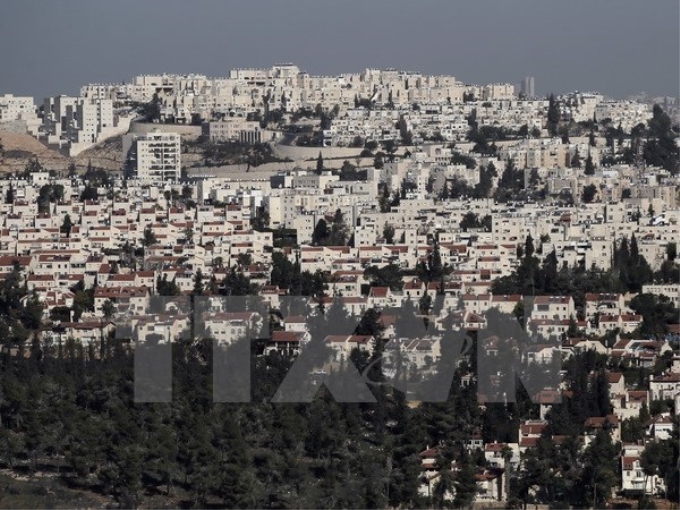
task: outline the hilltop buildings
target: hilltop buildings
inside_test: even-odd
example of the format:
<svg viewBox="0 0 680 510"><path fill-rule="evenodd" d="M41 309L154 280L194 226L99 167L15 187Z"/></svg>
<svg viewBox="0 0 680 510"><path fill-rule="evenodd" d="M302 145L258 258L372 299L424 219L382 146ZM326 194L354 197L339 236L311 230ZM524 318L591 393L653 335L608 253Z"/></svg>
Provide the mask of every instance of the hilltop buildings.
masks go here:
<svg viewBox="0 0 680 510"><path fill-rule="evenodd" d="M42 115L42 126L40 139L49 146L65 152L70 156L74 156L97 143L107 138L127 132L132 116L114 110L112 99L92 99L80 97L71 97L63 95L44 99Z"/></svg>
<svg viewBox="0 0 680 510"><path fill-rule="evenodd" d="M398 363L431 376L452 334L471 334L485 355L502 357L513 339L484 335L493 309L514 319L521 316L535 341L523 354L542 367L588 350L604 357L607 369L583 371L581 383L602 382L598 414L580 417L573 449L581 451L604 433L621 444L619 493L657 496L665 491L662 476L641 476L641 457L649 444L669 439L680 404L680 327L664 315L658 335L646 328L651 317L634 304L638 291L679 304L679 286L656 272L640 288L554 291L545 282L569 289L569 276L591 270L597 275L641 255L653 271L677 268L677 241L680 237L679 179L667 169L618 160L634 145L630 128L650 119L649 109L637 103L609 103L601 95L577 93L560 98L562 123L587 132L551 138L546 129L549 101L532 98L533 82L525 80L526 99L516 98L513 85L466 86L450 76L433 77L393 70L372 70L335 77L313 77L290 64L266 69L236 69L226 79L197 76L138 76L131 85L85 86L80 97L55 96L44 103L43 129L48 141L76 151L120 129L120 104L152 101L159 118L124 137L123 150L131 172L113 183L34 172L0 181L0 281L16 277L42 306L41 326L30 337L54 346L66 339L91 347L114 330L114 321L125 317L130 344L174 342L193 325L187 304L191 294L206 298L201 335L226 346L274 317L276 323L259 338L258 356L277 352L287 356L302 353L313 335L307 318L325 314L335 304L356 317L374 309L381 332L361 335L336 331L320 339L334 352L327 369L345 364L354 349L370 353L383 337L385 374L397 374ZM514 440L489 442L477 433L465 445L480 460L474 474L479 502L508 500L508 475L522 471L541 438L546 439L548 418L560 392L573 392L560 377L534 394L537 419L522 420L512 432ZM171 124L206 135L207 141L249 144L285 139L276 149L295 156L295 161L279 159L267 170L233 165L220 172L199 162L193 170L202 174L197 183L182 182L183 141ZM431 495L443 468L455 472L460 465L439 466L438 449L423 445L421 495ZM519 267L530 267L532 288L499 290L493 282L516 273ZM411 339L399 321L408 308L428 327L426 333ZM248 295L248 311L226 310L219 298ZM609 133L621 123L621 142L594 130L594 116ZM298 297L306 317L282 307L291 295ZM309 148L291 143L302 134L316 137ZM638 440L628 441L632 419L640 420ZM472 384L475 374L461 373L460 386ZM470 405L488 410L488 394ZM7 118L21 119L23 108L14 106ZM549 442L562 446L568 438L553 434ZM162 309L152 306L156 296L168 298ZM588 157L593 166L588 173L579 159ZM508 189L502 201L493 191ZM538 267L549 276L539 282ZM622 258L623 238L630 249Z"/></svg>

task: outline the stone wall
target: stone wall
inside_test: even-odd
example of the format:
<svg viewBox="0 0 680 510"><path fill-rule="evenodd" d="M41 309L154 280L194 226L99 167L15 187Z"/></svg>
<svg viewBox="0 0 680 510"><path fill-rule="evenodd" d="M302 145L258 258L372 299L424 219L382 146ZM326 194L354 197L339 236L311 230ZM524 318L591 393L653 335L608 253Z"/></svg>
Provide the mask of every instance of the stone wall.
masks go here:
<svg viewBox="0 0 680 510"><path fill-rule="evenodd" d="M202 130L201 126L186 125L178 124L167 124L142 122L138 120L133 120L130 124L129 133L145 134L157 130L181 134L183 138L193 139L197 138L202 134Z"/></svg>

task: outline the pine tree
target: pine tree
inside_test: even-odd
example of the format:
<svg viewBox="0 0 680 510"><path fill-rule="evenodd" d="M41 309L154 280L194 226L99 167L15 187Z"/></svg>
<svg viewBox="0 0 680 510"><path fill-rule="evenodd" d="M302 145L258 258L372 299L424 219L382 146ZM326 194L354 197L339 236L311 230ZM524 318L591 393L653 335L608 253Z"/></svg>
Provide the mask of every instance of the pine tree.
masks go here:
<svg viewBox="0 0 680 510"><path fill-rule="evenodd" d="M395 230L393 226L387 223L386 222L383 228L383 236L387 244L393 244L394 240Z"/></svg>
<svg viewBox="0 0 680 510"><path fill-rule="evenodd" d="M546 126L550 136L556 136L559 123L560 119L560 111L559 106L552 92L549 97L549 104L547 116L547 124Z"/></svg>
<svg viewBox="0 0 680 510"><path fill-rule="evenodd" d="M594 175L595 171L595 167L593 163L592 157L589 150L585 163L585 167L584 171L585 175Z"/></svg>
<svg viewBox="0 0 680 510"><path fill-rule="evenodd" d="M337 209L334 215L331 227L329 244L333 246L343 246L347 243L349 230L345 221L344 216L341 210Z"/></svg>
<svg viewBox="0 0 680 510"><path fill-rule="evenodd" d="M316 246L325 244L330 235L327 223L325 219L321 218L317 223L313 232L312 237L312 244Z"/></svg>
<svg viewBox="0 0 680 510"><path fill-rule="evenodd" d="M63 222L60 229L60 232L64 233L67 238L71 236L70 235L73 225L69 214L67 213L64 218Z"/></svg>
<svg viewBox="0 0 680 510"><path fill-rule="evenodd" d="M157 243L157 239L151 226L148 226L144 231L143 244L146 248L147 247L151 246Z"/></svg>
<svg viewBox="0 0 680 510"><path fill-rule="evenodd" d="M458 470L454 476L454 481L455 495L453 505L456 508L469 508L474 501L477 490L477 485L475 477L476 471L474 465L472 465L469 458L465 455Z"/></svg>
<svg viewBox="0 0 680 510"><path fill-rule="evenodd" d="M195 274L193 292L192 290L193 295L198 296L202 296L204 289L203 280L203 276L202 272L199 268Z"/></svg>
<svg viewBox="0 0 680 510"><path fill-rule="evenodd" d="M12 182L10 182L10 184L6 193L5 199L5 203L8 204L13 204L15 199L15 193L14 188Z"/></svg>
<svg viewBox="0 0 680 510"><path fill-rule="evenodd" d="M611 490L618 482L618 475L619 471L617 458L619 453L619 446L612 443L609 432L600 430L584 453L582 460L584 466L580 479L580 484L583 489L580 496L588 506L599 507L605 507L611 497Z"/></svg>
<svg viewBox="0 0 680 510"><path fill-rule="evenodd" d="M443 275L444 271L444 267L442 261L439 245L436 241L435 243L432 254L429 260L428 277L429 281L438 281Z"/></svg>
<svg viewBox="0 0 680 510"><path fill-rule="evenodd" d="M533 256L535 249L534 251L534 246L533 239L531 235L532 234L528 234L526 238L525 245L525 256L529 258Z"/></svg>
<svg viewBox="0 0 680 510"><path fill-rule="evenodd" d="M317 159L316 166L316 171L317 175L321 175L323 173L324 167L324 163L321 151L320 151Z"/></svg>
<svg viewBox="0 0 680 510"><path fill-rule="evenodd" d="M391 195L390 190L387 184L383 184L382 188L382 192L379 200L380 212L382 213L389 212L391 205Z"/></svg>

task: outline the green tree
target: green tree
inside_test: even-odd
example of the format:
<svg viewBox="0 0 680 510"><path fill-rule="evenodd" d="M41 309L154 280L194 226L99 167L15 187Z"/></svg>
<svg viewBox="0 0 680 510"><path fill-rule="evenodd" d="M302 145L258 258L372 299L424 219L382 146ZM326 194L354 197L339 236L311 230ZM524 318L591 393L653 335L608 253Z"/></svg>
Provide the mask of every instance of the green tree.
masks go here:
<svg viewBox="0 0 680 510"><path fill-rule="evenodd" d="M8 204L13 204L15 199L15 191L13 185L14 184L10 181L5 197L5 203Z"/></svg>
<svg viewBox="0 0 680 510"><path fill-rule="evenodd" d="M192 244L193 243L194 231L192 228L188 227L184 229L184 235L186 240L188 244Z"/></svg>
<svg viewBox="0 0 680 510"><path fill-rule="evenodd" d="M582 497L586 504L598 507L607 505L611 496L611 490L618 484L619 474L618 459L619 445L612 442L609 432L600 430L584 453L582 460L584 467L581 475Z"/></svg>
<svg viewBox="0 0 680 510"><path fill-rule="evenodd" d="M504 170L499 181L498 186L494 194L497 201L502 202L506 202L512 199L524 188L524 171L517 168L512 159L508 159Z"/></svg>
<svg viewBox="0 0 680 510"><path fill-rule="evenodd" d="M107 300L103 303L102 308L102 312L105 320L110 320L113 316L115 314L116 308L115 304L110 300Z"/></svg>
<svg viewBox="0 0 680 510"><path fill-rule="evenodd" d="M532 257L534 253L534 245L532 235L528 234L525 241L525 248L524 253L526 257Z"/></svg>
<svg viewBox="0 0 680 510"><path fill-rule="evenodd" d="M676 175L680 169L680 148L676 143L676 139L678 135L672 128L672 121L666 112L658 105L654 105L652 118L648 122L647 132L649 136L643 147L643 157L647 165L662 167L673 175Z"/></svg>
<svg viewBox="0 0 680 510"><path fill-rule="evenodd" d="M472 228L474 229L482 227L481 223L477 214L472 212L467 212L463 217L459 224L459 226L463 231L467 232L467 230Z"/></svg>
<svg viewBox="0 0 680 510"><path fill-rule="evenodd" d="M242 268L247 268L252 265L253 260L252 259L252 255L249 253L240 253L237 257L237 265Z"/></svg>
<svg viewBox="0 0 680 510"><path fill-rule="evenodd" d="M549 97L549 103L547 115L547 120L546 127L548 131L550 136L556 136L561 115L560 113L559 105L552 92Z"/></svg>
<svg viewBox="0 0 680 510"><path fill-rule="evenodd" d="M87 185L81 194L80 199L82 201L96 201L98 198L98 193L96 188L92 186L88 185Z"/></svg>
<svg viewBox="0 0 680 510"><path fill-rule="evenodd" d="M199 296L203 295L204 289L204 285L203 280L204 280L202 272L199 267L194 277L194 284L192 292L192 295Z"/></svg>
<svg viewBox="0 0 680 510"><path fill-rule="evenodd" d="M393 226L387 223L386 222L383 228L383 236L387 244L393 244L394 240L395 232L395 230Z"/></svg>
<svg viewBox="0 0 680 510"><path fill-rule="evenodd" d="M330 246L343 246L347 244L349 233L349 229L344 219L344 215L340 209L337 209L334 215L330 230L329 243Z"/></svg>
<svg viewBox="0 0 680 510"><path fill-rule="evenodd" d="M373 265L366 268L364 272L365 278L370 282L371 286L378 287L388 287L397 292L403 288L402 271L396 264L391 263L381 267Z"/></svg>
<svg viewBox="0 0 680 510"><path fill-rule="evenodd" d="M456 508L469 508L472 504L477 493L476 472L475 468L465 456L462 464L454 476L454 481L455 495L453 505Z"/></svg>
<svg viewBox="0 0 680 510"><path fill-rule="evenodd" d="M270 221L270 217L269 213L264 206L256 208L256 214L251 223L253 229L261 232L266 230L269 226Z"/></svg>
<svg viewBox="0 0 680 510"><path fill-rule="evenodd" d="M632 417L622 421L621 428L621 438L623 442L636 443L639 441L644 440L646 433L646 429L645 425L639 417Z"/></svg>
<svg viewBox="0 0 680 510"><path fill-rule="evenodd" d="M160 122L161 118L161 111L162 101L157 91L153 96L151 101L142 106L141 111L142 116L144 116L147 122Z"/></svg>
<svg viewBox="0 0 680 510"><path fill-rule="evenodd" d="M559 130L558 128L558 133L561 138L562 144L566 144L565 145L570 143L569 134L569 127L567 126L560 126Z"/></svg>
<svg viewBox="0 0 680 510"><path fill-rule="evenodd" d="M380 212L384 213L385 212L389 212L391 207L391 193L389 188L386 184L382 184L382 190L381 195L379 199Z"/></svg>
<svg viewBox="0 0 680 510"><path fill-rule="evenodd" d="M257 290L257 286L251 282L249 277L245 276L244 274L232 269L225 277L222 282L219 291L219 295L238 296L242 296L253 295Z"/></svg>
<svg viewBox="0 0 680 510"><path fill-rule="evenodd" d="M493 187L493 180L498 174L493 162L489 162L488 166L485 169L484 166L480 166L479 173L479 181L475 186L473 194L475 198L487 198L489 195Z"/></svg>
<svg viewBox="0 0 680 510"><path fill-rule="evenodd" d="M156 283L156 291L157 295L162 296L178 296L181 292L178 285L176 284L176 280L174 277L172 281L168 280L167 274L162 275L162 279L160 275L159 276Z"/></svg>
<svg viewBox="0 0 680 510"><path fill-rule="evenodd" d="M64 219L60 229L60 232L64 234L67 238L70 237L70 234L73 227L73 223L72 222L69 214L67 213L64 217Z"/></svg>
<svg viewBox="0 0 680 510"><path fill-rule="evenodd" d="M584 175L594 175L595 171L595 167L593 163L592 157L589 150L585 163Z"/></svg>
<svg viewBox="0 0 680 510"><path fill-rule="evenodd" d="M589 184L591 185L584 186L582 193L582 201L585 203L592 203L595 198L597 194L597 187L593 184Z"/></svg>
<svg viewBox="0 0 680 510"><path fill-rule="evenodd" d="M668 324L677 323L678 314L680 313L667 296L641 293L637 295L631 300L630 305L631 309L642 316L643 321L638 333L643 337L652 336L657 336L661 337L666 335L669 329ZM634 281L635 285L639 292L640 281Z"/></svg>
<svg viewBox="0 0 680 510"><path fill-rule="evenodd" d="M375 169L381 169L384 167L384 163L383 156L382 152L380 152L375 155L374 160L374 165L373 165Z"/></svg>
<svg viewBox="0 0 680 510"><path fill-rule="evenodd" d="M28 298L23 306L20 310L19 317L23 326L32 331L39 330L42 324L42 318L45 305L40 300L37 294L34 290L33 293L28 296Z"/></svg>
<svg viewBox="0 0 680 510"><path fill-rule="evenodd" d="M328 289L328 282L325 273L318 269L316 272L304 271L301 272L298 280L294 281L291 290L291 295L309 296L312 297L319 298L323 297Z"/></svg>
<svg viewBox="0 0 680 510"><path fill-rule="evenodd" d="M24 169L23 176L25 178L29 178L32 173L40 172L45 171L43 167L37 159L33 158L27 163Z"/></svg>
<svg viewBox="0 0 680 510"><path fill-rule="evenodd" d="M153 230L151 226L147 226L144 231L143 240L143 244L145 247L149 247L157 243L158 242Z"/></svg>
<svg viewBox="0 0 680 510"><path fill-rule="evenodd" d="M316 167L316 171L317 175L321 175L323 173L324 167L324 163L321 151L320 151L318 156L317 158Z"/></svg>
<svg viewBox="0 0 680 510"><path fill-rule="evenodd" d="M323 245L326 243L330 236L330 231L327 224L326 220L322 217L317 223L313 232L312 237L312 244L316 246Z"/></svg>

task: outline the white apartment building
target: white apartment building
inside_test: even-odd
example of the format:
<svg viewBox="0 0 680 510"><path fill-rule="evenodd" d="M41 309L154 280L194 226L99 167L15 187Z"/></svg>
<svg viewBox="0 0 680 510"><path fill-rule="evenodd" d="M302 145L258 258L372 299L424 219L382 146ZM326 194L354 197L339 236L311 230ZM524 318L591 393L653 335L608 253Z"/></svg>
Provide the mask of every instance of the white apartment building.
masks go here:
<svg viewBox="0 0 680 510"><path fill-rule="evenodd" d="M181 139L178 133L155 131L142 135L126 135L123 140L123 156L135 172L136 177L141 180L164 181L178 181L181 176Z"/></svg>
<svg viewBox="0 0 680 510"><path fill-rule="evenodd" d="M241 118L236 118L228 120L207 122L203 126L203 134L208 137L211 141L236 141L249 144L260 143L263 141L263 132L260 126L259 122L246 120Z"/></svg>
<svg viewBox="0 0 680 510"><path fill-rule="evenodd" d="M614 126L621 125L624 130L628 131L633 127L640 123L645 124L652 116L652 112L650 106L645 104L629 101L602 101L596 105L594 113L595 117L599 122L609 118Z"/></svg>
<svg viewBox="0 0 680 510"><path fill-rule="evenodd" d="M503 83L496 83L487 85L482 88L482 100L486 101L489 100L498 100L505 99L503 100L513 99L517 97L514 85Z"/></svg>
<svg viewBox="0 0 680 510"><path fill-rule="evenodd" d="M114 126L113 103L110 99L100 99L91 101L79 99L77 103L66 107L66 116L69 121L67 128L67 136L70 141L77 144L91 144L96 143L99 139L101 134Z"/></svg>
<svg viewBox="0 0 680 510"><path fill-rule="evenodd" d="M80 88L80 96L92 100L110 99L114 100L118 97L120 85L112 84L88 84Z"/></svg>
<svg viewBox="0 0 680 510"><path fill-rule="evenodd" d="M647 284L642 286L642 292L656 295L661 296L667 296L676 307L680 306L680 284Z"/></svg>
<svg viewBox="0 0 680 510"><path fill-rule="evenodd" d="M54 148L65 151L70 156L74 156L93 145L113 136L126 132L131 120L131 116L119 116L114 113L113 100L82 97L62 96L45 98L43 105L43 122L42 127L43 141Z"/></svg>
<svg viewBox="0 0 680 510"><path fill-rule="evenodd" d="M521 93L527 98L531 98L535 97L535 80L533 76L529 76L522 79L521 86L520 85Z"/></svg>
<svg viewBox="0 0 680 510"><path fill-rule="evenodd" d="M557 97L561 101L560 106L563 117L568 120L572 120L578 122L591 120L595 114L595 107L605 98L601 94L595 93L583 93L575 92Z"/></svg>
<svg viewBox="0 0 680 510"><path fill-rule="evenodd" d="M43 105L43 131L47 138L47 144L60 144L61 138L66 136L70 120L67 111L69 107L73 108L78 103L78 98L69 96L62 95L53 97L45 98Z"/></svg>
<svg viewBox="0 0 680 510"><path fill-rule="evenodd" d="M18 120L24 120L35 117L35 107L33 97L22 97L14 96L11 94L5 94L0 96L0 123L10 122Z"/></svg>
<svg viewBox="0 0 680 510"><path fill-rule="evenodd" d="M10 94L0 95L0 123L2 130L22 134L27 133L38 137L41 121L38 117L34 102L32 97L17 97Z"/></svg>

